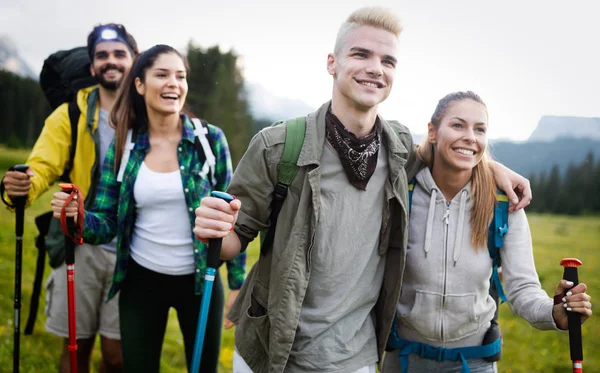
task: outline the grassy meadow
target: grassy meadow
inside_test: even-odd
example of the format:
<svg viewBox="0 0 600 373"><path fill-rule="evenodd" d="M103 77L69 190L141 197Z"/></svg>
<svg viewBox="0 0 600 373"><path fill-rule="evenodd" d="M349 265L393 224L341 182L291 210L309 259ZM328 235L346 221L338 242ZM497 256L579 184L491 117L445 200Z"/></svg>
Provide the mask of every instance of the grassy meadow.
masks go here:
<svg viewBox="0 0 600 373"><path fill-rule="evenodd" d="M558 264L563 257L578 257L584 264L579 270L580 281L588 285L588 292L594 296L595 308L599 308L600 290L600 277L595 277L595 271L600 271L600 216L574 217L530 214L529 219L533 237L536 265L543 288L552 296L557 283L562 276L562 268ZM499 372L570 372L568 333L540 331L533 328L525 321L514 316L506 304L501 306L501 324L504 335L503 357L499 364ZM15 240L14 229L14 214L0 206L0 372L9 372L12 368L14 271ZM45 296L42 292L38 317L33 336L21 336L21 372L51 373L57 371L58 356L61 349L61 341L44 330L45 317L43 312ZM26 211L23 260L22 295L22 329L26 321L37 252L34 245L36 233L34 221L35 216L49 210L50 191ZM171 312L161 360L161 373L185 372L185 359L183 355L183 344L174 312ZM583 326L585 372L600 372L600 315L596 315ZM231 372L231 362L233 351L233 330L226 330L223 334L221 353L220 373ZM2 174L11 165L25 161L28 151L12 150L0 147L0 170ZM254 245L249 249L248 268L255 262L258 254L258 246ZM99 352L97 347L93 356L92 372L97 372ZM47 264L45 277L51 272Z"/></svg>

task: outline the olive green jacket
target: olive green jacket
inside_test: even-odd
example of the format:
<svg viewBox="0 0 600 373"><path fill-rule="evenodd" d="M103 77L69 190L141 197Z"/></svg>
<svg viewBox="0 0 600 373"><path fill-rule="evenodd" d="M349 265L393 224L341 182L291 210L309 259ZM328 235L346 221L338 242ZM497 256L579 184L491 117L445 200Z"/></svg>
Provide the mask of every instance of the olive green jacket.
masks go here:
<svg viewBox="0 0 600 373"><path fill-rule="evenodd" d="M300 169L289 190L278 219L273 248L267 255L262 255L249 273L228 316L236 324L235 345L240 354L255 373L272 372L283 372L292 347L303 301L311 273L311 258L316 229L320 216L320 162L325 139L325 116L330 102L306 117L307 123L306 134L298 162ZM374 307L375 326L380 362L386 343L400 293L406 254L408 221L407 200L407 175L405 167L413 146L409 129L396 122L389 122L382 119L383 134L382 138L388 153L389 179L385 186L386 202L381 225L379 251L385 258L385 271L379 297ZM254 137L236 169L228 191L236 196L242 203L235 229L242 242L249 242L269 227L270 205L273 191L277 182L277 169L282 155L285 138L285 124L264 129Z"/></svg>

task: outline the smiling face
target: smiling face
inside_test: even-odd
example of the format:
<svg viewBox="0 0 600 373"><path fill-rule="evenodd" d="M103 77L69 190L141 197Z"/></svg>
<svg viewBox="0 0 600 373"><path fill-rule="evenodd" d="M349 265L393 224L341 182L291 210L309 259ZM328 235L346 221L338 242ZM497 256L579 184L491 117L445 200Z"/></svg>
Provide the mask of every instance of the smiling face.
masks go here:
<svg viewBox="0 0 600 373"><path fill-rule="evenodd" d="M140 78L136 78L135 83L137 92L144 97L148 114L155 113L164 116L175 114L179 114L184 105L188 89L188 86L186 78L187 74L183 60L175 53L163 53L157 57L153 65L148 68L144 73L144 82Z"/></svg>
<svg viewBox="0 0 600 373"><path fill-rule="evenodd" d="M363 25L358 27L349 33L339 53L329 55L327 65L328 71L334 78L333 100L344 107L350 107L363 111L367 111L375 108L388 97L392 87L396 68L397 38L392 32L370 26Z"/></svg>
<svg viewBox="0 0 600 373"><path fill-rule="evenodd" d="M487 147L487 130L488 116L486 107L482 104L470 99L464 99L450 103L437 128L429 122L428 131L429 142L434 145L434 169L449 171L471 173L473 169L481 160Z"/></svg>
<svg viewBox="0 0 600 373"><path fill-rule="evenodd" d="M125 76L129 71L133 63L133 58L127 46L121 42L115 41L105 41L97 44L94 51L93 60L90 69L91 73L97 80L101 87L110 90L116 90L120 85Z"/></svg>

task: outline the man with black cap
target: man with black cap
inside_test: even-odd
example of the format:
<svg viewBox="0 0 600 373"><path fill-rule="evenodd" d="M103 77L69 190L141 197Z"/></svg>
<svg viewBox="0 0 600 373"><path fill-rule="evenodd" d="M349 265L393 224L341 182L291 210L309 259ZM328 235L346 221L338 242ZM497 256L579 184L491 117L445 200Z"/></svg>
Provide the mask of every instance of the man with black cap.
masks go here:
<svg viewBox="0 0 600 373"><path fill-rule="evenodd" d="M76 100L80 113L77 128L78 133L75 154L69 176L70 180L78 185L86 199L86 207L91 207L100 178L100 171L104 157L114 135L114 129L109 125L108 116L117 96L117 89L132 66L134 57L139 53L136 41L121 24L97 25L88 36L87 47L91 63L90 71L99 84L77 91ZM107 245L94 246L83 244L74 252L77 265L75 284L78 355L78 372L89 372L90 358L96 335L100 334L102 356L100 367L102 373L123 372L119 327L118 296L107 303L106 299L111 282L116 258L116 240ZM47 118L42 131L27 161L29 168L26 173L8 171L3 180L8 197L28 196L28 204L32 203L60 178L69 162L71 142L71 130L68 103L63 103ZM59 372L65 373L69 371L67 292L66 266L63 260L63 264L53 269L47 281L46 330L64 339ZM51 228L45 245L63 244L62 231ZM53 231L57 237L51 237Z"/></svg>

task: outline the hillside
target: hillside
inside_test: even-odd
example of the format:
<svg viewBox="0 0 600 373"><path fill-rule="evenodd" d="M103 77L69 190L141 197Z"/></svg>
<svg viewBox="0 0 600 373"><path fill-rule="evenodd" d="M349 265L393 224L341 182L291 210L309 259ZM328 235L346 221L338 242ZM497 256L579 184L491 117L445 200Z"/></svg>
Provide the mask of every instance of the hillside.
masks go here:
<svg viewBox="0 0 600 373"><path fill-rule="evenodd" d="M589 118L570 116L542 116L536 128L529 138L527 142L552 141L562 137L579 138L584 138L600 140L600 118Z"/></svg>
<svg viewBox="0 0 600 373"><path fill-rule="evenodd" d="M494 158L516 171L526 176L532 173L538 173L543 171L549 172L553 165L557 164L562 173L570 163L580 164L590 151L595 155L596 159L600 158L600 139L596 140L588 138L580 138L580 139L564 137L553 141L537 141L521 143L507 142L508 141L491 142L490 149Z"/></svg>

